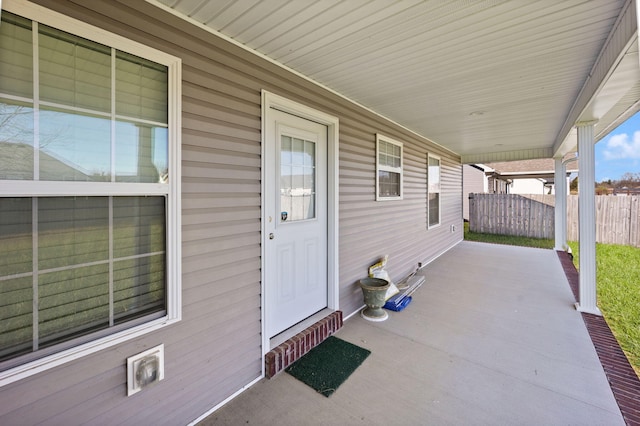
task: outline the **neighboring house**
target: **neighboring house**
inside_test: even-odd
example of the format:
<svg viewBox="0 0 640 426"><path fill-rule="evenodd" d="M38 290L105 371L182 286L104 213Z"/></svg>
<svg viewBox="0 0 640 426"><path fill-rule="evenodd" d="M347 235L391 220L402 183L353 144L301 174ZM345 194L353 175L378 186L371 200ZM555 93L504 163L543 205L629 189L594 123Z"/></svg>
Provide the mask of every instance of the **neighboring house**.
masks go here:
<svg viewBox="0 0 640 426"><path fill-rule="evenodd" d="M533 23L529 4L446 4L390 2L264 2L3 0L0 30L0 141L11 145L0 193L0 424L185 424L217 408L265 376L276 354L290 361L300 353L282 345L310 326L325 337L364 305L358 282L384 254L391 278L399 280L463 241L463 163L548 157L592 144L609 125L640 108L639 98L622 97L638 63L634 50L635 7L612 1L596 9L582 2L540 12ZM602 95L615 112L592 118L582 107ZM216 28L255 41L251 47L193 17L215 9ZM375 57L354 65L361 49L373 49ZM271 57L251 49L276 43ZM335 81L313 72L333 66ZM330 40L329 53L316 56L318 44ZM419 44L406 28L409 23L424 39ZM574 15L589 22L565 28ZM579 122L577 140L568 136ZM403 50L392 43L400 34ZM288 58L299 51L311 56Z"/></svg>
<svg viewBox="0 0 640 426"><path fill-rule="evenodd" d="M488 180L485 173L485 166L478 164L465 164L462 166L463 184L463 219L468 222L469 218L469 201L468 203L469 194L478 193L488 193Z"/></svg>
<svg viewBox="0 0 640 426"><path fill-rule="evenodd" d="M504 162L486 163L486 174L489 180L489 192L498 193L527 194L555 194L555 178L554 174L555 166L553 159L536 159L532 160L528 160ZM567 164L567 186L571 174L578 172L577 161L572 161Z"/></svg>
<svg viewBox="0 0 640 426"><path fill-rule="evenodd" d="M34 150L32 146L22 143L0 142L0 179L15 180L28 180L33 179ZM53 179L67 181L85 181L104 180L99 177L93 176L77 166L68 163L54 157L44 151L40 151L38 155L39 165L39 171L42 176L47 176Z"/></svg>
<svg viewBox="0 0 640 426"><path fill-rule="evenodd" d="M621 188L617 188L610 191L613 195L619 196L640 195L640 187L634 187L630 188L628 187L625 187Z"/></svg>
<svg viewBox="0 0 640 426"><path fill-rule="evenodd" d="M534 159L518 161L463 165L463 220L469 220L468 212L469 206L468 199L469 193L518 194L555 194L554 159ZM571 174L575 174L578 170L576 161L569 161L567 167L567 187L569 183Z"/></svg>

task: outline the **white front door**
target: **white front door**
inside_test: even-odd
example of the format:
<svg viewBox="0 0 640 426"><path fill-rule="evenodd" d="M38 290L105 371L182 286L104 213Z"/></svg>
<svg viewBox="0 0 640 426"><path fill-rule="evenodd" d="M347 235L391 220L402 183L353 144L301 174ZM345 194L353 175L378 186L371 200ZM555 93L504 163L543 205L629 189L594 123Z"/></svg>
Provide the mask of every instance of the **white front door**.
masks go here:
<svg viewBox="0 0 640 426"><path fill-rule="evenodd" d="M277 110L270 110L266 129L264 214L265 226L265 284L265 329L268 337L272 337L328 306L327 274L327 126Z"/></svg>

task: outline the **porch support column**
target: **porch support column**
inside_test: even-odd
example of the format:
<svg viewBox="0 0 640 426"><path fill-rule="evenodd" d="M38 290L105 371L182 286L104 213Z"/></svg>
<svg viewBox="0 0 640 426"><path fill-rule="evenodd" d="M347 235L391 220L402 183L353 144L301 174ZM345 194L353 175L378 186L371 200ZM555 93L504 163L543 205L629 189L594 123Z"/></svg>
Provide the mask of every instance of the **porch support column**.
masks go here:
<svg viewBox="0 0 640 426"><path fill-rule="evenodd" d="M554 211L555 215L555 250L560 251L564 251L566 248L567 210L567 201L566 166L563 162L562 156L554 159L555 161L555 207Z"/></svg>
<svg viewBox="0 0 640 426"><path fill-rule="evenodd" d="M579 245L580 249L579 258L579 302L575 305L578 311L601 316L602 315L597 306L596 289L596 233L595 184L595 163L594 122L579 122L577 126L579 176L578 184L579 198L578 204L579 212Z"/></svg>

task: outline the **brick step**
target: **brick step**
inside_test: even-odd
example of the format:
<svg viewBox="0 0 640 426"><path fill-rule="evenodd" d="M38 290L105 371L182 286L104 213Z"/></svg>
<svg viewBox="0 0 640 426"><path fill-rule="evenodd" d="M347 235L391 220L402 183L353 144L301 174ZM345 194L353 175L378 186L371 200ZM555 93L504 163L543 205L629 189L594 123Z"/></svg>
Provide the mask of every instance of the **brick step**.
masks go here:
<svg viewBox="0 0 640 426"><path fill-rule="evenodd" d="M343 322L342 311L336 311L317 322L276 347L265 355L265 376L270 379L285 369L337 331L342 328Z"/></svg>
<svg viewBox="0 0 640 426"><path fill-rule="evenodd" d="M625 421L628 426L640 425L640 379L632 367L604 318L583 312L582 317L606 375L615 398ZM572 259L567 253L558 251L558 255L568 281L577 301L579 298L579 274L573 264Z"/></svg>

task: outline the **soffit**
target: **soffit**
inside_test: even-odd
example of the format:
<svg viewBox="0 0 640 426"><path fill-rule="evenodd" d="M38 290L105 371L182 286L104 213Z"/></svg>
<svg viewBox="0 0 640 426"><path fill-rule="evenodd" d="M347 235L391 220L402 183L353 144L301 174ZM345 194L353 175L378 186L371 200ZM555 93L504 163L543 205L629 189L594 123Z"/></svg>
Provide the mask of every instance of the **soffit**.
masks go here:
<svg viewBox="0 0 640 426"><path fill-rule="evenodd" d="M550 157L554 152L554 142L565 138L567 120L596 63L628 4L623 0L508 1L328 0L150 0L189 20L195 21L295 71L388 118L474 162L499 161ZM616 93L620 100L608 100L607 111L599 111L599 129L605 129L625 114L635 112L640 94L635 79L637 61L625 70L627 77L619 79Z"/></svg>

